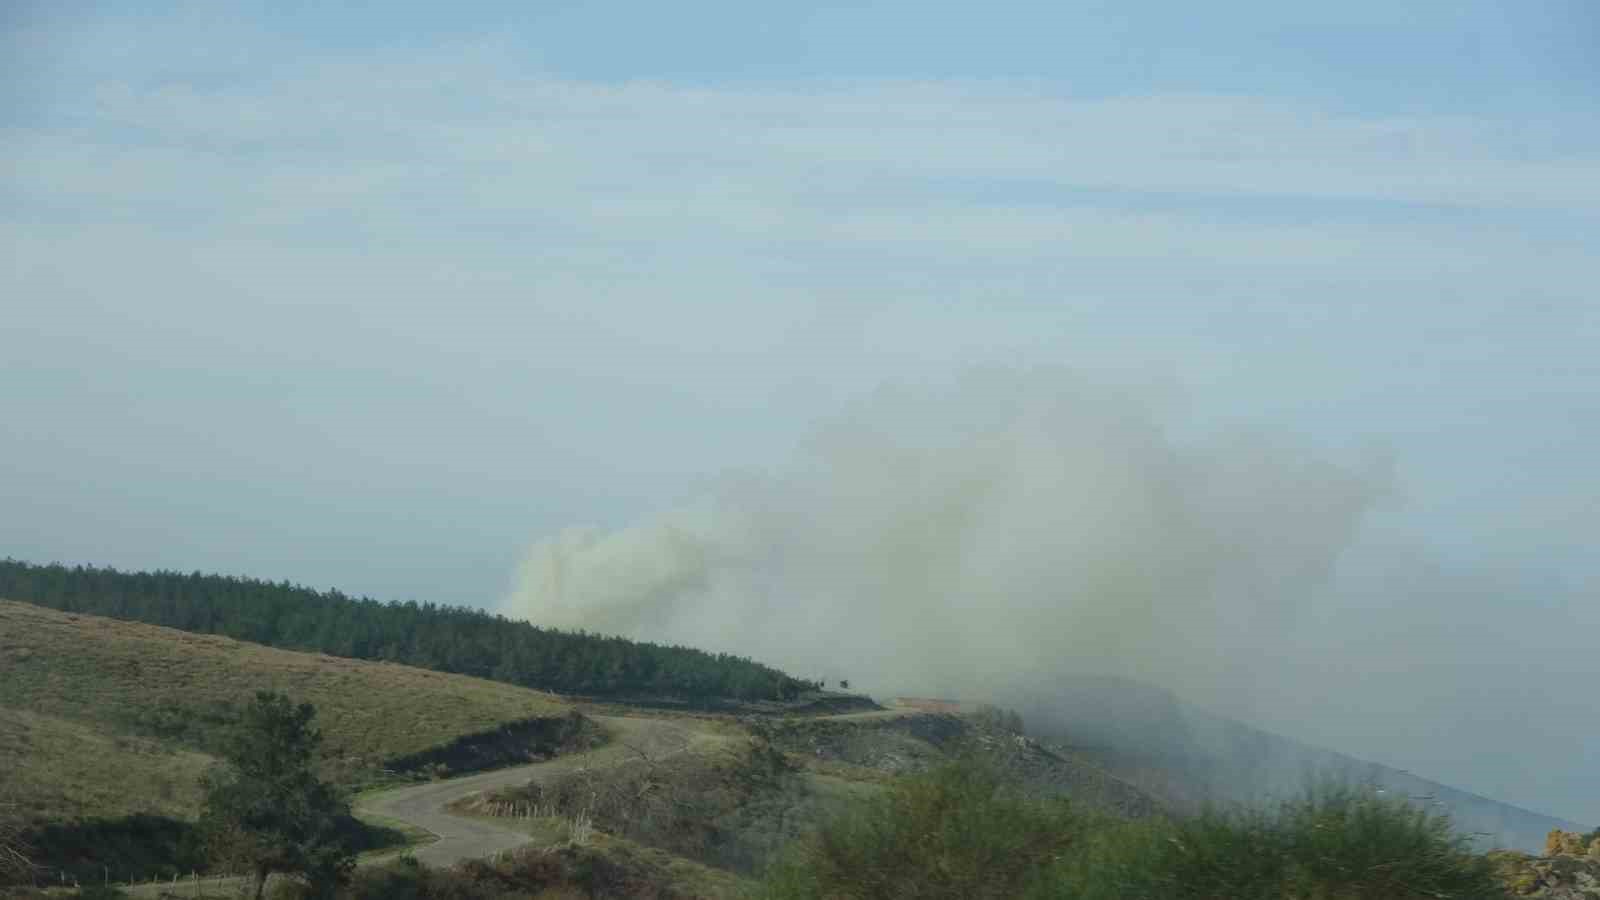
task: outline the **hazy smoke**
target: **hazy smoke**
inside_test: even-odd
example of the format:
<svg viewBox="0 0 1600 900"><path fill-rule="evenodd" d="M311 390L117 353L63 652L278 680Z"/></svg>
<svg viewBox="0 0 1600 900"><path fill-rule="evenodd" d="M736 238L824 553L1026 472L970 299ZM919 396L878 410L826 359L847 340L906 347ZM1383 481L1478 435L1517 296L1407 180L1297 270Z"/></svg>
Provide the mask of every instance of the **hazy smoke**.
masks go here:
<svg viewBox="0 0 1600 900"><path fill-rule="evenodd" d="M779 470L732 480L699 503L616 531L572 529L531 548L504 611L536 622L739 652L809 677L848 678L869 689L1003 698L1053 675L1102 672L1178 687L1195 700L1248 682L1246 667L1325 580L1386 483L1381 467L1336 464L1273 434L1185 435L1183 407L1157 390L1106 386L1054 371L974 374L938 388L888 388L818 434Z"/></svg>

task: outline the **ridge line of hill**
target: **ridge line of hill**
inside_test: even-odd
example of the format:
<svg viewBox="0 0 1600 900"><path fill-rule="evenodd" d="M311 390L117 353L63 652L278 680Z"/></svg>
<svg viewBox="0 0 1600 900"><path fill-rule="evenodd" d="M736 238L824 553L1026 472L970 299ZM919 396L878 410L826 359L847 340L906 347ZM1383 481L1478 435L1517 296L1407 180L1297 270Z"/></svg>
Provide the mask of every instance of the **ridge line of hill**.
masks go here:
<svg viewBox="0 0 1600 900"><path fill-rule="evenodd" d="M124 573L110 567L42 565L6 558L0 561L0 597L51 608L222 636L283 649L318 652L340 657L393 662L571 695L669 697L693 703L787 701L820 686L744 657L594 634L551 629L466 607L390 602L241 577L164 571Z"/></svg>

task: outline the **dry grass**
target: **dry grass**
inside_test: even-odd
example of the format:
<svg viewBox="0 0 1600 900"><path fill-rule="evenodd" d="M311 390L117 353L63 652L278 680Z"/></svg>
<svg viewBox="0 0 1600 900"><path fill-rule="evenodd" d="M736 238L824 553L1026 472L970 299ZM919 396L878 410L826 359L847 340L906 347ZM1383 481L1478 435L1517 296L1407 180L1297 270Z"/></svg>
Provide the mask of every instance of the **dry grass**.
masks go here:
<svg viewBox="0 0 1600 900"><path fill-rule="evenodd" d="M272 689L315 704L324 734L324 768L339 777L374 770L382 760L443 744L460 735L483 732L510 721L563 714L571 708L555 696L501 683L401 666L281 650L232 640L0 600L0 766L15 801L51 819L141 811L185 815L196 808L192 782L207 763L207 757L133 736L127 724L141 714L169 708L200 708L248 700L254 691Z"/></svg>
<svg viewBox="0 0 1600 900"><path fill-rule="evenodd" d="M212 761L207 755L167 747L148 739L109 734L82 723L17 710L0 708L0 770L4 770L5 791L14 798L19 816L27 820L78 818L88 816L124 816L142 812L175 817L187 816L199 805L200 791L196 776Z"/></svg>
<svg viewBox="0 0 1600 900"><path fill-rule="evenodd" d="M398 896L429 900L492 900L522 896L536 900L583 900L588 897L729 900L747 897L754 885L743 878L622 839L597 833L583 841L569 841L567 824L531 825L529 831L537 837L560 835L558 844L526 846L486 860L472 860L447 869L432 869L402 860L361 870L343 896L356 900L389 900ZM283 897L298 897L303 895L287 893Z"/></svg>
<svg viewBox="0 0 1600 900"><path fill-rule="evenodd" d="M746 897L753 884L733 873L712 867L619 837L597 833L588 841L597 851L628 868L653 873L652 881L663 885L678 896L701 897L716 900Z"/></svg>

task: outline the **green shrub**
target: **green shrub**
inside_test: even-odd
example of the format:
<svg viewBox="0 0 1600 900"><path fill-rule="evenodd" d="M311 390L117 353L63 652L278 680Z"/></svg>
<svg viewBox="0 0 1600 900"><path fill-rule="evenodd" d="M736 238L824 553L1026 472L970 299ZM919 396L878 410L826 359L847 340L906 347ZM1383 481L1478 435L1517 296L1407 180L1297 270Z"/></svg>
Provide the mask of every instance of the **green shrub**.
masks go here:
<svg viewBox="0 0 1600 900"><path fill-rule="evenodd" d="M1366 789L1338 786L1317 787L1271 812L1208 812L1189 820L1113 825L1058 864L1038 896L1075 900L1276 900L1293 897L1308 900L1502 900L1506 895L1488 859L1469 850L1469 838L1455 833L1448 819Z"/></svg>
<svg viewBox="0 0 1600 900"><path fill-rule="evenodd" d="M1063 803L1028 800L1002 782L1001 776L980 763L968 760L899 782L889 791L830 823L799 844L770 870L758 896L779 900L814 898L1013 898L1019 896L1047 863L1066 851L1081 832L1083 821Z"/></svg>
<svg viewBox="0 0 1600 900"><path fill-rule="evenodd" d="M1005 786L997 774L979 764L967 762L897 783L887 794L824 826L815 836L798 844L769 873L757 896L771 900L898 898L1023 898L1045 900L1506 900L1490 859L1470 851L1469 838L1454 831L1449 820L1369 789L1332 785L1317 787L1271 810L1209 811L1193 818L1128 822L1077 814L1062 804L1027 800Z"/></svg>
<svg viewBox="0 0 1600 900"><path fill-rule="evenodd" d="M100 881L108 869L112 878L123 881L170 877L204 869L206 862L194 823L153 815L135 815L117 819L93 819L39 825L24 835L33 850L32 861L50 873L87 883Z"/></svg>
<svg viewBox="0 0 1600 900"><path fill-rule="evenodd" d="M1110 825L1093 836L1073 855L1059 863L1036 896L1077 900L1151 900L1158 898L1213 898L1220 900L1253 900L1279 897L1283 859L1269 846L1274 836L1260 817L1226 817L1207 815L1180 823L1153 821Z"/></svg>
<svg viewBox="0 0 1600 900"><path fill-rule="evenodd" d="M360 871L347 887L343 895L350 900L417 900L429 896L426 883L430 874L409 854L404 854L396 861L387 865Z"/></svg>
<svg viewBox="0 0 1600 900"><path fill-rule="evenodd" d="M1488 859L1470 849L1470 837L1457 833L1447 817L1432 814L1399 798L1389 798L1369 790L1346 787L1324 787L1284 806L1279 822L1294 866L1291 877L1298 886L1328 885L1365 896L1408 897L1498 898L1504 896Z"/></svg>

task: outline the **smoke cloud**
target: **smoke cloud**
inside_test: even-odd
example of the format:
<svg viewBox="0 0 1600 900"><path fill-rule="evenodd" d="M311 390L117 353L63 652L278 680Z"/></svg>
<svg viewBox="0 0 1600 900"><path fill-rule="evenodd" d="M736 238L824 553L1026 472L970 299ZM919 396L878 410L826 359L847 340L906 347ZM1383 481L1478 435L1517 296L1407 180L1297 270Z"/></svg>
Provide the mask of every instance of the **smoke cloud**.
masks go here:
<svg viewBox="0 0 1600 900"><path fill-rule="evenodd" d="M815 434L785 464L727 479L699 501L620 529L574 528L539 542L527 553L503 612L543 624L689 644L756 657L804 677L850 678L856 686L884 693L912 692L1000 700L1035 692L1048 678L1087 674L1129 677L1169 687L1201 702L1249 688L1252 665L1327 582L1335 564L1389 487L1385 465L1329 459L1282 435L1197 429L1174 393L1146 386L1110 385L1064 371L975 372L941 385L885 388Z"/></svg>

